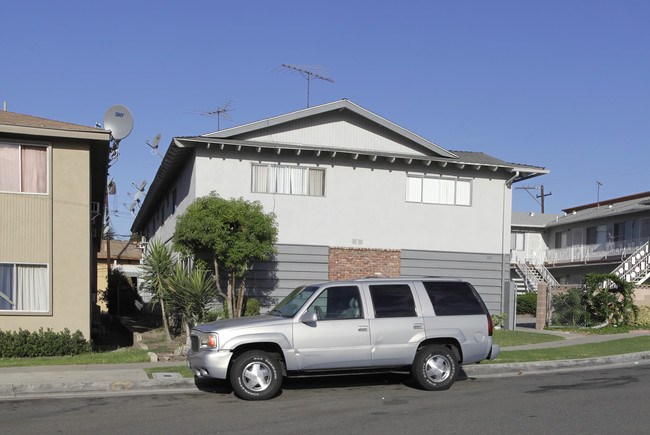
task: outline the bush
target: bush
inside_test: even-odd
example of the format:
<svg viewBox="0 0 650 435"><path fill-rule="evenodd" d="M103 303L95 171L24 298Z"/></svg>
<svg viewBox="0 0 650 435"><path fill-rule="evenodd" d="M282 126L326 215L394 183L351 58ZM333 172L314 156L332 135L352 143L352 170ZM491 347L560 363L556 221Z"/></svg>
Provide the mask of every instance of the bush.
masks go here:
<svg viewBox="0 0 650 435"><path fill-rule="evenodd" d="M260 314L260 304L258 300L253 298L248 298L246 297L243 304L243 312L242 316L252 316ZM225 319L225 318L229 318L227 303L226 301L223 301L223 311L220 316Z"/></svg>
<svg viewBox="0 0 650 435"><path fill-rule="evenodd" d="M45 332L41 327L38 332L31 332L21 329L17 332L11 331L0 331L0 357L5 358L16 357L20 358L25 357L44 357L74 355L86 353L90 353L92 349L91 343L87 341L78 329L73 335L67 328L60 332L55 332L48 328Z"/></svg>
<svg viewBox="0 0 650 435"><path fill-rule="evenodd" d="M650 306L640 306L639 308L639 312L636 320L634 324L636 326L646 326L646 327L650 326Z"/></svg>
<svg viewBox="0 0 650 435"><path fill-rule="evenodd" d="M516 313L519 315L536 315L537 305L537 293L533 292L528 292L524 294L517 296L517 302Z"/></svg>

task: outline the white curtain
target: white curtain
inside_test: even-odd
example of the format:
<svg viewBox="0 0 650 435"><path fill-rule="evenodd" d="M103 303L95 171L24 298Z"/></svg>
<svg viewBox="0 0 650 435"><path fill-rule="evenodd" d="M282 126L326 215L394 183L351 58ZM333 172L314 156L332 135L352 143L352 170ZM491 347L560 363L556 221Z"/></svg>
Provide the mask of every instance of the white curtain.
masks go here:
<svg viewBox="0 0 650 435"><path fill-rule="evenodd" d="M0 143L0 191L11 192L20 192L20 147L16 145Z"/></svg>
<svg viewBox="0 0 650 435"><path fill-rule="evenodd" d="M268 165L252 165L252 192L256 192L265 193L269 191L268 188L269 169Z"/></svg>
<svg viewBox="0 0 650 435"><path fill-rule="evenodd" d="M456 185L456 205L471 205L471 182L464 180L457 180Z"/></svg>
<svg viewBox="0 0 650 435"><path fill-rule="evenodd" d="M407 194L406 200L413 202L422 202L422 178L418 177L407 177Z"/></svg>
<svg viewBox="0 0 650 435"><path fill-rule="evenodd" d="M16 265L16 285L17 289L16 306L16 310L31 311L47 311L49 306L49 294L48 287L47 266Z"/></svg>
<svg viewBox="0 0 650 435"><path fill-rule="evenodd" d="M290 193L295 194L302 195L306 195L308 192L308 184L309 180L307 172L308 170L307 168L297 167L291 167L289 168L290 188Z"/></svg>
<svg viewBox="0 0 650 435"><path fill-rule="evenodd" d="M309 168L309 195L314 196L324 196L325 178L325 170L318 168Z"/></svg>
<svg viewBox="0 0 650 435"><path fill-rule="evenodd" d="M455 199L454 190L455 184L455 180L451 179L440 179L440 199L439 203L444 204L454 204Z"/></svg>
<svg viewBox="0 0 650 435"><path fill-rule="evenodd" d="M425 178L421 181L423 182L422 191L422 202L427 203L433 203L435 204L440 203L440 179L429 178Z"/></svg>

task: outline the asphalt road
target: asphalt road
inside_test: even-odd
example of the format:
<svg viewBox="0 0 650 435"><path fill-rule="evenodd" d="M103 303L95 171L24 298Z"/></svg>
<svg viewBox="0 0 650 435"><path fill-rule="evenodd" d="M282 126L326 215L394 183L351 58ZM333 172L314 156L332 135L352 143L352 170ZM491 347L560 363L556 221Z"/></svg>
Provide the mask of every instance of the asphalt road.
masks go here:
<svg viewBox="0 0 650 435"><path fill-rule="evenodd" d="M140 434L183 433L338 433L407 434L440 431L451 433L646 433L650 424L647 402L650 397L650 363L627 368L589 370L550 374L460 380L447 392L429 392L416 389L402 375L297 379L288 381L279 397L265 402L245 402L235 398L223 383L208 384L203 392L91 398L37 399L0 403L0 433L136 433Z"/></svg>

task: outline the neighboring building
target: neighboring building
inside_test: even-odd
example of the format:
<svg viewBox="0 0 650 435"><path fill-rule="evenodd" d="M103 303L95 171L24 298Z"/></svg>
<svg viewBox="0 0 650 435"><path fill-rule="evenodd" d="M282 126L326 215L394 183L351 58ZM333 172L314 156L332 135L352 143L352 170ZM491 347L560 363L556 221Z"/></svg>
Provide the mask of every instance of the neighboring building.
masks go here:
<svg viewBox="0 0 650 435"><path fill-rule="evenodd" d="M110 132L104 130L4 111L0 111L0 330L8 330L50 328L57 331L67 328L72 332L79 330L90 339L91 314L96 295L96 258L101 234Z"/></svg>
<svg viewBox="0 0 650 435"><path fill-rule="evenodd" d="M643 284L650 275L648 264L648 244L650 240L650 192L636 194L565 209L565 215L531 215L527 218L525 213L513 213L512 224L512 242L522 241L523 245L513 245L513 270L521 276L521 269L515 265L516 256L535 269L547 269L560 284L582 284L587 273L610 273L615 272L638 285ZM526 246L526 241L531 241L531 246Z"/></svg>
<svg viewBox="0 0 650 435"><path fill-rule="evenodd" d="M260 201L266 212L275 212L279 226L278 254L272 261L256 265L246 282L266 307L299 285L322 280L352 278L380 274L384 276L407 275L460 276L476 285L492 313L512 312L513 301L508 274L512 183L549 173L543 168L506 162L479 152L449 151L347 100L341 100L276 117L196 137L176 137L172 141L132 227L148 239L158 238L166 242L172 237L176 218L194 199L215 192L225 198L238 197Z"/></svg>
<svg viewBox="0 0 650 435"><path fill-rule="evenodd" d="M141 275L140 266L140 262L142 255L142 249L140 243L132 241L110 240L110 258L109 260L111 269L115 269L119 270L132 280L135 289L138 285L137 278ZM97 293L101 296L102 292L106 290L107 282L107 274L108 264L107 259L106 240L102 240L100 250L97 255ZM98 299L98 305L102 310L107 311L106 303Z"/></svg>

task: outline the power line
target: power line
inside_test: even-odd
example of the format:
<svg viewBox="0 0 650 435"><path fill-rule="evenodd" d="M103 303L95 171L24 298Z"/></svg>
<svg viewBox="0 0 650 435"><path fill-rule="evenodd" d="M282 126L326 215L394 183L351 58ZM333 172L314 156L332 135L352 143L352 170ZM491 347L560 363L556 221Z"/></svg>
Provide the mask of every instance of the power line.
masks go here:
<svg viewBox="0 0 650 435"><path fill-rule="evenodd" d="M545 210L544 197L552 195L552 192L544 194L544 186L542 185L540 186L528 186L516 187L516 189L522 190L526 190L527 193L540 204L541 208L541 213L544 214ZM538 195L534 196L529 190L539 190L542 192ZM537 200L541 198L541 201Z"/></svg>

